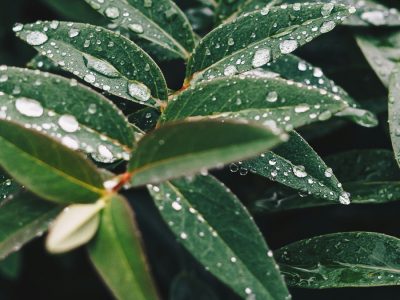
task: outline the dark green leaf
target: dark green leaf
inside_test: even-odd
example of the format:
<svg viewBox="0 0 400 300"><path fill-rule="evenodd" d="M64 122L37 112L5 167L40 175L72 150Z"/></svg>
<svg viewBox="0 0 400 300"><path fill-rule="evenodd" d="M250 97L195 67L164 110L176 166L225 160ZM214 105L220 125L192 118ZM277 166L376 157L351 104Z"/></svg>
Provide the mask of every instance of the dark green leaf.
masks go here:
<svg viewBox="0 0 400 300"><path fill-rule="evenodd" d="M221 119L245 119L250 121L281 128L289 131L295 128L318 121L324 121L330 118L334 114L348 107L339 95L335 95L325 90L290 81L277 78L262 78L255 76L238 76L240 77L223 78L202 82L179 94L169 102L167 107L162 116L160 122L180 120L190 117L198 117L202 116Z"/></svg>
<svg viewBox="0 0 400 300"><path fill-rule="evenodd" d="M68 71L90 84L111 94L136 102L150 106L156 106L160 104L159 99L165 100L167 96L167 87L161 71L152 59L140 48L126 38L106 29L85 24L54 21L50 22L45 21L13 28L20 38L32 46L42 54L44 54L64 70Z"/></svg>
<svg viewBox="0 0 400 300"><path fill-rule="evenodd" d="M12 195L0 202L0 259L4 258L14 251L17 251L25 244L36 237L42 235L48 228L49 224L61 209L60 207L41 199L28 192L21 191Z"/></svg>
<svg viewBox="0 0 400 300"><path fill-rule="evenodd" d="M340 96L342 100L348 103L349 107L335 115L346 117L365 127L373 127L378 125L377 117L372 113L366 110L362 109L360 105L352 98L348 94L348 93L326 76L320 68L316 67L305 61L293 55L286 55L279 58L275 61L266 65L261 69L257 69L251 72L252 75L260 77L270 77L279 76L286 79L295 81L310 86L323 89L335 95Z"/></svg>
<svg viewBox="0 0 400 300"><path fill-rule="evenodd" d="M232 22L217 28L207 35L196 48L188 64L187 75L187 80L196 79L194 80L208 79L216 77L227 76L245 72L262 66L282 55L287 54L322 34L331 30L345 18L351 14L347 6L337 4L326 10L322 4L308 4L279 7L274 7L270 9L263 9L245 15Z"/></svg>
<svg viewBox="0 0 400 300"><path fill-rule="evenodd" d="M72 203L77 202L88 203L93 202L100 198L105 192L101 175L91 163L79 154L60 144L54 140L38 132L28 129L9 121L0 120L0 165L14 178L36 194L46 199L61 203Z"/></svg>
<svg viewBox="0 0 400 300"><path fill-rule="evenodd" d="M385 150L357 150L334 155L326 158L326 163L333 168L333 172L343 184L344 189L350 193L352 204L380 204L400 200L400 171L391 151ZM300 195L296 192L292 190L283 189L276 186L268 190L264 198L254 202L252 210L259 212L271 212L294 209L330 205L335 203L327 200L310 196Z"/></svg>
<svg viewBox="0 0 400 300"><path fill-rule="evenodd" d="M368 62L382 82L387 88L389 84L390 75L400 58L400 31L392 31L394 32L380 33L376 35L369 34L359 35L356 36L356 40L364 55Z"/></svg>
<svg viewBox="0 0 400 300"><path fill-rule="evenodd" d="M195 38L190 24L183 13L173 1L169 0L153 0L149 1L137 0L118 0L97 2L89 0L84 0L100 13L109 19L119 27L129 30L139 42L143 39L156 45L172 55L176 58L182 58L187 60L195 45Z"/></svg>
<svg viewBox="0 0 400 300"><path fill-rule="evenodd" d="M265 128L253 125L229 122L224 123L212 121L200 121L176 123L164 126L147 135L139 141L137 149L134 153L128 168L132 176L131 182L134 186L138 186L149 183L157 183L165 180L195 173L215 167L222 166L227 163L254 156L277 145L286 135L277 135Z"/></svg>
<svg viewBox="0 0 400 300"><path fill-rule="evenodd" d="M7 257L4 260L0 261L0 274L8 279L14 280L18 278L21 272L21 268L22 260L21 252L16 252L11 254Z"/></svg>
<svg viewBox="0 0 400 300"><path fill-rule="evenodd" d="M89 255L92 262L100 275L117 299L128 299L147 300L158 299L157 293L151 278L143 251L140 234L135 221L133 213L125 199L115 194L102 212L100 227L98 232L94 239L89 245Z"/></svg>
<svg viewBox="0 0 400 300"><path fill-rule="evenodd" d="M314 288L363 287L394 285L398 285L400 281L400 239L382 234L365 232L346 232L319 236L293 243L276 251L276 256L287 283L291 286L306 288Z"/></svg>
<svg viewBox="0 0 400 300"><path fill-rule="evenodd" d="M230 287L241 297L249 297L259 299L288 299L289 295L284 283L273 258L272 252L268 248L260 232L247 211L238 199L221 183L210 176L197 176L193 178L182 179L164 183L158 186L150 186L149 189L163 217L180 241L191 253L197 259L213 274Z"/></svg>
<svg viewBox="0 0 400 300"><path fill-rule="evenodd" d="M343 204L349 204L350 202L348 195L342 188L342 184L337 179L332 170L324 162L306 141L296 132L291 132L289 141L279 146L272 152L268 152L263 154L257 158L239 163L241 167L249 170L254 173L268 178L283 184L303 193L309 194L319 198L324 198L331 201L339 202Z"/></svg>
<svg viewBox="0 0 400 300"><path fill-rule="evenodd" d="M96 159L103 162L109 162L123 158L128 159L133 147L134 140L132 131L127 120L114 104L99 94L79 84L74 80L68 80L61 77L41 72L15 68L4 68L0 68L0 104L3 108L0 113L0 117L4 118L40 131L45 134L55 138L74 150L80 150L91 154ZM53 95L57 95L56 100Z"/></svg>
<svg viewBox="0 0 400 300"><path fill-rule="evenodd" d="M400 167L400 64L398 64L392 73L389 84L389 121L390 133L394 154Z"/></svg>
<svg viewBox="0 0 400 300"><path fill-rule="evenodd" d="M186 273L182 273L177 276L174 280L171 287L170 291L170 295L169 300L187 300L189 299L194 300L218 300L218 298L209 286L204 283L196 278L196 277Z"/></svg>
<svg viewBox="0 0 400 300"><path fill-rule="evenodd" d="M140 110L129 115L128 118L129 122L139 128L143 131L147 132L148 131L154 129L160 116L160 112L158 110L151 108L148 107Z"/></svg>
<svg viewBox="0 0 400 300"><path fill-rule="evenodd" d="M328 4L325 5L331 5L330 3L336 2L339 3L354 7L357 9L356 13L344 21L344 25L359 26L400 26L400 15L397 9L392 7L387 7L377 2L383 2L385 1L367 0L361 0L363 1L355 0L318 0L318 2L323 2ZM292 3L304 2L308 2L310 0L285 0L285 2Z"/></svg>
<svg viewBox="0 0 400 300"><path fill-rule="evenodd" d="M238 15L240 15L245 12L249 12L253 10L258 10L264 7L269 6L275 5L279 1L273 0L233 0L235 1L229 0L219 0L216 12L218 19L221 21L228 19L228 20L232 19Z"/></svg>

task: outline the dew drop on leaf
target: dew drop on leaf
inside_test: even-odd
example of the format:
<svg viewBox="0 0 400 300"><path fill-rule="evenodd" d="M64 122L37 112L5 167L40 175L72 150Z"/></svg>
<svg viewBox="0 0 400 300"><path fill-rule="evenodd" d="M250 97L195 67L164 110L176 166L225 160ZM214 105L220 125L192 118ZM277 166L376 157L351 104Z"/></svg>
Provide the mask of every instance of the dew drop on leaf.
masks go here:
<svg viewBox="0 0 400 300"><path fill-rule="evenodd" d="M63 115L58 119L58 123L61 128L65 131L71 133L76 132L79 128L79 124L75 117L71 115Z"/></svg>
<svg viewBox="0 0 400 300"><path fill-rule="evenodd" d="M88 68L89 69L103 75L111 78L115 78L120 77L120 73L110 64L107 62L100 59L98 59L90 55L86 54L83 55L85 63Z"/></svg>
<svg viewBox="0 0 400 300"><path fill-rule="evenodd" d="M39 117L43 115L44 110L42 106L38 101L32 99L24 98L26 97L23 97L16 99L15 104L17 111L23 115L30 117Z"/></svg>
<svg viewBox="0 0 400 300"><path fill-rule="evenodd" d="M115 19L119 17L120 13L119 9L116 7L110 7L106 8L104 12L107 17L113 19Z"/></svg>
<svg viewBox="0 0 400 300"><path fill-rule="evenodd" d="M281 53L286 54L290 53L297 49L298 45L298 42L295 40L285 40L281 42L279 46L280 48Z"/></svg>
<svg viewBox="0 0 400 300"><path fill-rule="evenodd" d="M277 101L278 100L278 96L277 92L273 91L271 92L270 92L267 94L266 101L272 103Z"/></svg>
<svg viewBox="0 0 400 300"><path fill-rule="evenodd" d="M129 24L128 27L132 32L140 34L144 32L143 26L139 24Z"/></svg>
<svg viewBox="0 0 400 300"><path fill-rule="evenodd" d="M29 32L26 37L26 40L28 44L34 46L38 46L43 44L48 41L48 36L45 34L41 32L37 31L32 31L34 32Z"/></svg>
<svg viewBox="0 0 400 300"><path fill-rule="evenodd" d="M128 84L128 91L129 95L141 101L146 101L150 99L151 95L151 93L148 87L141 83L137 82L132 82Z"/></svg>
<svg viewBox="0 0 400 300"><path fill-rule="evenodd" d="M237 66L231 65L227 66L224 70L224 75L227 76L232 76L238 73L238 71L236 67Z"/></svg>
<svg viewBox="0 0 400 300"><path fill-rule="evenodd" d="M294 166L293 168L293 172L296 177L303 178L307 176L307 172L306 174L304 166Z"/></svg>
<svg viewBox="0 0 400 300"><path fill-rule="evenodd" d="M253 58L252 65L255 69L256 68L260 67L268 63L271 59L271 51L268 49L260 49L256 51L254 56Z"/></svg>

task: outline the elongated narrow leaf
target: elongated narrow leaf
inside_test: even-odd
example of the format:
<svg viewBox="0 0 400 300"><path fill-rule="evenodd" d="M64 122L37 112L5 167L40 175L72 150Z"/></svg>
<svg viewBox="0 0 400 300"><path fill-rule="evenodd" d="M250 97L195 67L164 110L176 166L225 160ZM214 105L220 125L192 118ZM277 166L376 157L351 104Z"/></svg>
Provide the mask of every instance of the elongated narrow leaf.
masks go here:
<svg viewBox="0 0 400 300"><path fill-rule="evenodd" d="M94 166L82 156L50 138L38 132L28 129L9 121L0 120L0 166L4 168L11 176L36 194L46 199L61 203L72 203L77 202L88 203L93 202L99 198L105 193L101 176Z"/></svg>
<svg viewBox="0 0 400 300"><path fill-rule="evenodd" d="M20 191L9 196L0 202L0 259L4 258L13 252L19 250L22 246L36 237L42 235L44 231L46 231L50 223L61 209L60 207L39 198L25 191Z"/></svg>
<svg viewBox="0 0 400 300"><path fill-rule="evenodd" d="M210 176L197 176L193 178L176 180L156 186L150 186L149 189L163 217L180 241L191 253L199 261L213 274L242 297L250 297L257 299L286 299L289 295L275 262L272 253L268 248L259 230L246 210L237 198L221 183Z"/></svg>
<svg viewBox="0 0 400 300"><path fill-rule="evenodd" d="M341 3L346 5L351 6L356 8L356 13L344 21L344 25L359 26L400 26L400 15L397 9L393 7L388 7L383 5L377 2L383 2L385 1L365 0L360 1L358 0L320 0L317 2L324 2L328 6L333 4L330 3ZM308 0L285 0L285 2L289 3L308 2Z"/></svg>
<svg viewBox="0 0 400 300"><path fill-rule="evenodd" d="M275 4L280 1L272 0L237 0L233 1L229 0L220 0L218 4L216 12L218 20L221 21L228 19L228 20L234 18L234 17L253 10L257 10L267 6Z"/></svg>
<svg viewBox="0 0 400 300"><path fill-rule="evenodd" d="M46 249L51 253L57 254L67 252L85 244L91 240L96 233L98 228L100 219L99 216L99 212L106 206L102 198L96 202L91 204L74 204L67 207L60 213L52 224L46 240Z"/></svg>
<svg viewBox="0 0 400 300"><path fill-rule="evenodd" d="M274 7L269 10L263 9L245 15L232 22L219 27L207 35L196 48L188 64L187 81L194 76L198 80L231 75L248 71L266 64L282 55L289 53L320 35L331 30L346 17L350 15L349 8L343 5L333 5L330 10L325 10L322 4L308 4L279 7Z"/></svg>
<svg viewBox="0 0 400 300"><path fill-rule="evenodd" d="M332 167L334 173L343 184L343 189L351 194L351 204L380 204L400 200L400 171L392 152L387 150L358 150L338 154L325 158L326 163ZM300 195L295 191L274 186L267 190L264 198L254 202L251 209L257 212L273 212L294 209L331 205L336 203L326 199L307 196L303 193Z"/></svg>
<svg viewBox="0 0 400 300"><path fill-rule="evenodd" d="M382 234L365 232L345 232L319 236L293 243L276 251L276 257L288 285L305 288L316 288L361 287L396 285L400 285L400 239Z"/></svg>
<svg viewBox="0 0 400 300"><path fill-rule="evenodd" d="M190 24L181 10L172 0L154 0L150 1L136 0L114 0L98 1L84 0L100 13L109 19L119 27L129 30L139 42L143 39L156 45L176 58L188 59L189 56L195 45L195 38Z"/></svg>
<svg viewBox="0 0 400 300"><path fill-rule="evenodd" d="M159 122L179 120L191 117L205 117L223 119L246 119L250 121L290 130L314 122L327 120L334 114L348 107L339 95L332 94L324 90L277 78L266 79L255 76L238 76L240 77L222 78L203 82L179 94L170 101Z"/></svg>
<svg viewBox="0 0 400 300"><path fill-rule="evenodd" d="M257 158L239 163L241 167L249 170L254 173L276 181L303 193L309 194L318 198L320 197L329 200L346 204L350 203L348 194L342 189L342 185L337 179L333 172L318 155L298 133L292 131L289 141L279 146L272 152L268 152L263 154Z"/></svg>
<svg viewBox="0 0 400 300"><path fill-rule="evenodd" d="M38 130L45 134L55 138L74 150L81 150L92 155L96 159L103 162L110 162L114 160L123 158L127 159L133 147L133 133L127 120L114 104L99 94L79 84L74 80L68 80L61 77L40 72L8 67L2 67L0 71L0 104L2 108L1 117ZM14 91L18 90L17 96Z"/></svg>
<svg viewBox="0 0 400 300"><path fill-rule="evenodd" d="M106 29L85 24L54 21L50 22L45 21L32 24L22 25L14 29L19 37L35 48L39 52L58 64L62 69L72 73L86 82L109 93L132 101L151 106L155 106L159 104L157 99L167 99L167 87L161 71L152 59L140 48L124 37Z"/></svg>
<svg viewBox="0 0 400 300"><path fill-rule="evenodd" d="M131 160L128 169L132 176L131 184L138 186L149 183L157 183L165 180L195 173L210 168L217 167L233 161L254 156L277 145L287 135L277 135L265 128L257 126L230 122L201 121L197 122L177 123L162 127L147 135L138 143L138 147Z"/></svg>
<svg viewBox="0 0 400 300"><path fill-rule="evenodd" d="M360 105L352 98L348 94L348 93L326 76L320 68L316 67L305 61L293 55L286 55L279 58L275 61L255 70L250 71L249 74L260 77L272 77L279 76L286 79L295 81L310 86L323 89L335 95L340 96L342 100L348 103L349 107L346 109L336 114L336 116L342 116L351 119L361 126L372 127L378 125L377 117L372 113L366 110L362 109Z"/></svg>
<svg viewBox="0 0 400 300"><path fill-rule="evenodd" d="M149 300L158 299L157 293L151 278L144 254L139 231L137 227L133 213L129 205L124 198L114 195L102 213L99 231L94 239L89 245L89 255L92 262L100 275L117 299L126 299Z"/></svg>
<svg viewBox="0 0 400 300"><path fill-rule="evenodd" d="M397 65L392 73L390 80L389 89L389 121L390 133L394 154L400 167L400 65Z"/></svg>
<svg viewBox="0 0 400 300"><path fill-rule="evenodd" d="M371 34L357 35L356 40L364 55L370 65L385 86L388 88L390 76L400 58L400 32L396 31L386 33L380 33L376 35Z"/></svg>

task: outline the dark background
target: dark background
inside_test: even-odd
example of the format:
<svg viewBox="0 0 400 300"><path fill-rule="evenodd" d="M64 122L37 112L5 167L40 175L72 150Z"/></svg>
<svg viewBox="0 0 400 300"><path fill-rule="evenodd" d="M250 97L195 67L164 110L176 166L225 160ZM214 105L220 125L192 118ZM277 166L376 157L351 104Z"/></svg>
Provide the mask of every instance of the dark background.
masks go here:
<svg viewBox="0 0 400 300"><path fill-rule="evenodd" d="M86 252L82 249L66 255L52 256L46 254L43 248L43 242L40 238L23 249L23 263L19 277L14 280L0 278L0 300L17 299L111 299L110 295L97 276L87 259ZM166 300L172 292L181 296L174 299L213 299L210 293L214 293L218 299L238 299L235 295L202 269L177 243L160 219L147 194L140 190L126 194L136 211L146 241L146 245L154 274L161 293ZM297 240L317 235L343 231L371 231L384 233L400 237L400 202L374 206L327 207L256 216L256 220L272 250ZM385 107L387 92L366 63L352 38L350 29L340 28L334 32L322 37L297 53L315 64L322 67L325 73L346 89L355 98L367 106L378 110ZM79 0L0 0L0 65L4 64L23 67L34 55L35 51L14 37L11 28L15 22L24 23L47 19L71 20L96 24L104 24L102 17L93 12ZM380 114L380 125L372 129L366 129L350 123L343 123L338 129L323 135L320 129L321 137L312 137L308 140L321 156L348 150L371 148L391 148L388 136L386 111ZM400 299L400 287L383 287L377 288L322 290L307 290L295 289L291 291L294 299L388 299ZM256 193L267 185L265 181L252 175L242 176L222 171L217 174L247 203ZM162 65L171 88L179 88L183 75L184 66L178 62L170 62ZM180 1L183 7L188 7L191 1Z"/></svg>

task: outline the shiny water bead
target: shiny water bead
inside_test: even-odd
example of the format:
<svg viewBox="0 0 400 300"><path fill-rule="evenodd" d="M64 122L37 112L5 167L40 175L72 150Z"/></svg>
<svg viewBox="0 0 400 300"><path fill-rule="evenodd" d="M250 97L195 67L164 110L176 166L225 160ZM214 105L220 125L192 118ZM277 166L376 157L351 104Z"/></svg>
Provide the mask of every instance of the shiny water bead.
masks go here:
<svg viewBox="0 0 400 300"><path fill-rule="evenodd" d="M71 133L76 132L79 128L79 124L75 117L71 115L63 115L58 119L58 123L61 128L65 131Z"/></svg>
<svg viewBox="0 0 400 300"><path fill-rule="evenodd" d="M270 49L260 49L256 51L253 58L252 65L255 69L256 68L263 66L269 62L270 62L271 58L271 53Z"/></svg>
<svg viewBox="0 0 400 300"><path fill-rule="evenodd" d="M129 24L128 27L132 32L140 34L144 32L143 26L139 24Z"/></svg>
<svg viewBox="0 0 400 300"><path fill-rule="evenodd" d="M381 11L366 11L368 12L363 12L361 15L361 19L373 25L377 26L384 25L386 22L384 13Z"/></svg>
<svg viewBox="0 0 400 300"><path fill-rule="evenodd" d="M15 100L15 107L18 112L25 116L32 117L41 117L43 114L44 110L42 106L38 101L32 99L24 98L26 97L22 97Z"/></svg>
<svg viewBox="0 0 400 300"><path fill-rule="evenodd" d="M84 53L84 57L85 63L88 68L89 69L106 76L112 78L116 78L120 77L120 73L116 70L114 66L107 62L96 58L90 55Z"/></svg>
<svg viewBox="0 0 400 300"><path fill-rule="evenodd" d="M149 88L141 83L137 82L133 82L128 85L128 91L129 95L141 101L146 101L150 99L151 95Z"/></svg>
<svg viewBox="0 0 400 300"><path fill-rule="evenodd" d="M280 48L281 53L286 54L290 53L297 49L298 45L298 42L295 40L285 40L281 42L279 46Z"/></svg>
<svg viewBox="0 0 400 300"><path fill-rule="evenodd" d="M33 46L38 46L43 44L48 41L48 36L45 34L41 32L37 31L32 31L27 34L26 39L27 43Z"/></svg>
<svg viewBox="0 0 400 300"><path fill-rule="evenodd" d="M329 21L325 22L321 25L320 30L321 33L326 33L334 29L336 25L336 23L332 21Z"/></svg>
<svg viewBox="0 0 400 300"><path fill-rule="evenodd" d="M120 12L118 8L116 7L107 7L104 12L107 17L113 19L115 19L119 17L120 16Z"/></svg>
<svg viewBox="0 0 400 300"><path fill-rule="evenodd" d="M237 66L231 65L227 66L224 70L224 75L227 76L232 76L238 73L238 71L236 67Z"/></svg>
<svg viewBox="0 0 400 300"><path fill-rule="evenodd" d="M267 102L271 102L272 103L277 101L278 99L278 93L275 91L271 91L273 92L269 92L267 95L266 100Z"/></svg>

